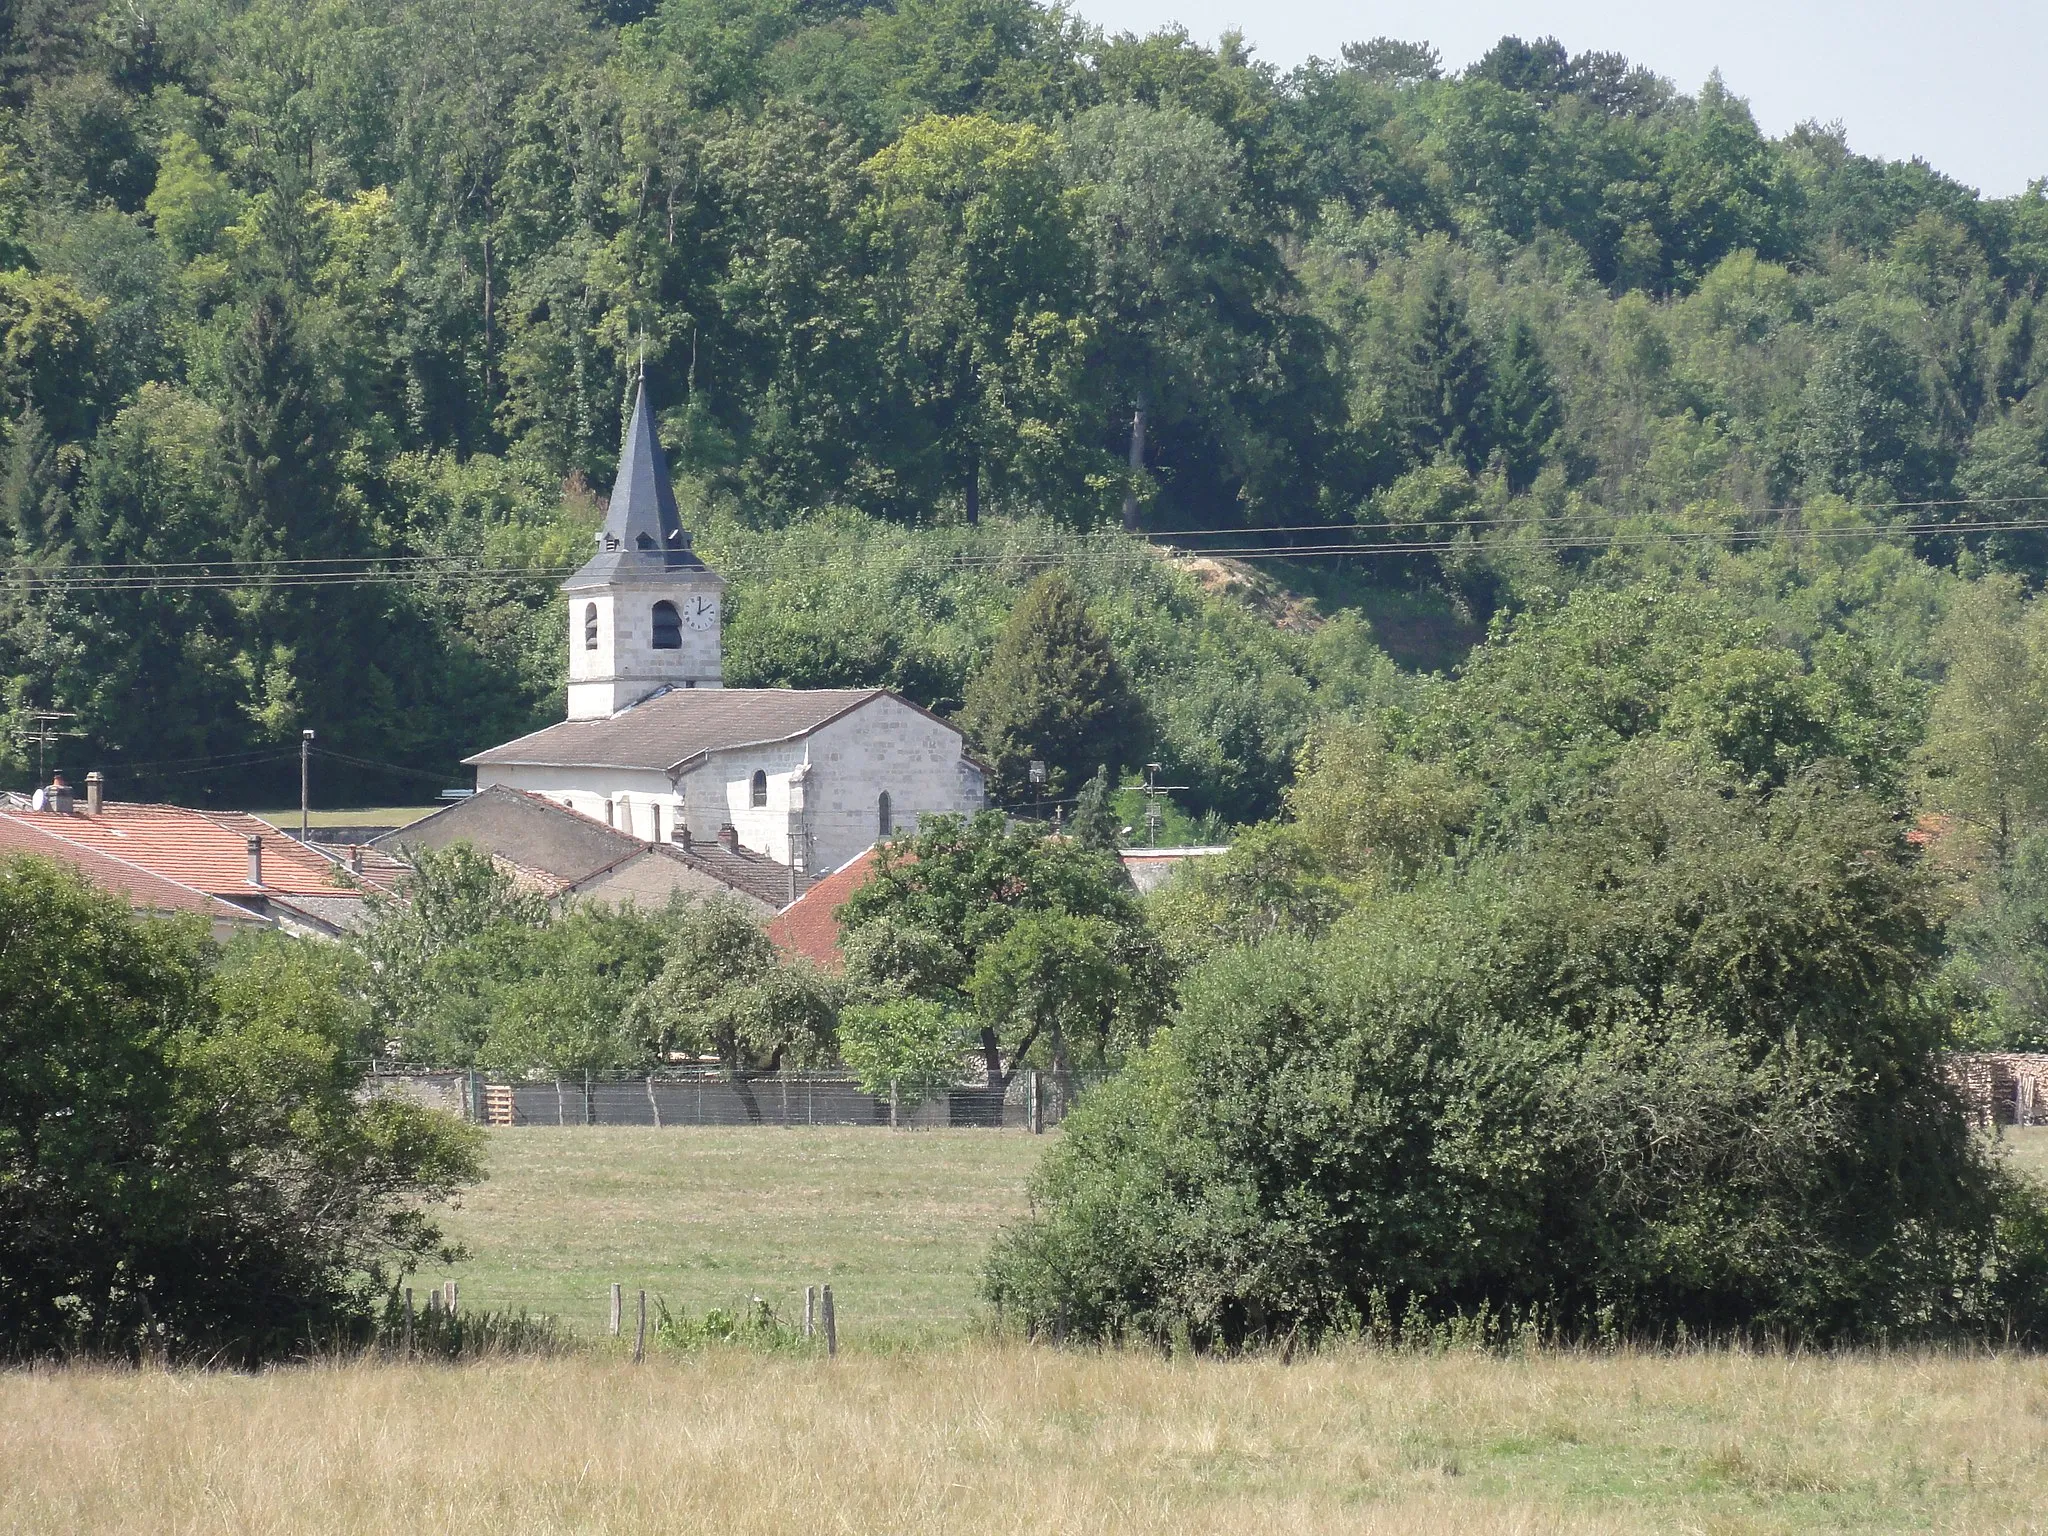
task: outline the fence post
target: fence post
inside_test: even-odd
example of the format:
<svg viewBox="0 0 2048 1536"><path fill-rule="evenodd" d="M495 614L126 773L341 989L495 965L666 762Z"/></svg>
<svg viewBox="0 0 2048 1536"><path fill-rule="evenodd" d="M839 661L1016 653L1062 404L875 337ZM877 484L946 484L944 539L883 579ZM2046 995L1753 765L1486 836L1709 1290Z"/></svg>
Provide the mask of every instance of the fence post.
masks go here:
<svg viewBox="0 0 2048 1536"><path fill-rule="evenodd" d="M1031 1134L1041 1134L1043 1130L1043 1107L1041 1091L1040 1072L1036 1069L1030 1069L1027 1084L1027 1124Z"/></svg>
<svg viewBox="0 0 2048 1536"><path fill-rule="evenodd" d="M646 1329L646 1294L644 1288L638 1292L638 1320L633 1360L636 1365L643 1361Z"/></svg>
<svg viewBox="0 0 2048 1536"><path fill-rule="evenodd" d="M557 1102L557 1119L558 1127L566 1125L565 1104L562 1083L558 1075L554 1082L555 1095Z"/></svg>
<svg viewBox="0 0 2048 1536"><path fill-rule="evenodd" d="M591 1082L590 1073L586 1069L584 1076L583 1096L584 1102L584 1124L589 1125L596 1125L596 1121L594 1101L591 1091Z"/></svg>
<svg viewBox="0 0 2048 1536"><path fill-rule="evenodd" d="M803 1336L807 1339L815 1336L815 1312L816 1292L815 1287L807 1285L804 1290Z"/></svg>
<svg viewBox="0 0 2048 1536"><path fill-rule="evenodd" d="M836 1357L836 1319L832 1285L827 1284L822 1287L822 1321L826 1342L828 1357Z"/></svg>
<svg viewBox="0 0 2048 1536"><path fill-rule="evenodd" d="M444 1309L451 1321L455 1318L458 1310L459 1289L458 1282L451 1279L445 1283L444 1304Z"/></svg>
<svg viewBox="0 0 2048 1536"><path fill-rule="evenodd" d="M654 1076L650 1073L646 1080L646 1092L652 1114L654 1127L661 1128L662 1124L659 1106L654 1091Z"/></svg>
<svg viewBox="0 0 2048 1536"><path fill-rule="evenodd" d="M890 1087L890 1126L892 1130L898 1128L899 1122L899 1088L898 1079L892 1077Z"/></svg>
<svg viewBox="0 0 2048 1536"><path fill-rule="evenodd" d="M610 1287L609 1335L615 1337L621 1334L623 1304L621 1283L613 1282Z"/></svg>
<svg viewBox="0 0 2048 1536"><path fill-rule="evenodd" d="M406 1287L404 1293L404 1320L403 1343L404 1358L411 1360L414 1347L414 1295L412 1287Z"/></svg>

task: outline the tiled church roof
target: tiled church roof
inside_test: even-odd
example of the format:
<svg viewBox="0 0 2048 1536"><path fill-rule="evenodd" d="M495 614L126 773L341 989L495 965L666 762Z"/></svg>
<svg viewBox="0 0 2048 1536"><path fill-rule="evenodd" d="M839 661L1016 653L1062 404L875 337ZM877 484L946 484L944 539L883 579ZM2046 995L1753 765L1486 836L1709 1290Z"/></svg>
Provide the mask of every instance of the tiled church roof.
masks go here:
<svg viewBox="0 0 2048 1536"><path fill-rule="evenodd" d="M887 692L881 689L712 689L671 689L604 720L565 721L465 759L470 766L537 765L638 769L671 772L714 751L775 743L803 736Z"/></svg>

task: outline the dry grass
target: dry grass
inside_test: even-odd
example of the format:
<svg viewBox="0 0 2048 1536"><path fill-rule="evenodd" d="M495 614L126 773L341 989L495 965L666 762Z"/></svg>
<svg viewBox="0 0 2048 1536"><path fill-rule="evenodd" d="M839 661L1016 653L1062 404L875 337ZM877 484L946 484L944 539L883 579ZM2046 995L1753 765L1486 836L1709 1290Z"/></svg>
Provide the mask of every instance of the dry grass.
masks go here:
<svg viewBox="0 0 2048 1536"><path fill-rule="evenodd" d="M980 1267L993 1229L1022 1211L1025 1181L1047 1141L1018 1131L889 1131L855 1128L519 1128L491 1132L489 1176L443 1224L473 1255L463 1266L420 1276L421 1286L458 1278L464 1306L555 1314L584 1335L601 1331L613 1280L698 1312L759 1293L793 1317L804 1285L832 1282L845 1336L855 1341L957 1339L974 1318Z"/></svg>
<svg viewBox="0 0 2048 1536"><path fill-rule="evenodd" d="M359 1365L231 1376L73 1370L0 1376L0 1530L81 1533L676 1533L1234 1532L2016 1530L2041 1528L2039 1480L2048 1446L2048 1363L2029 1359L1542 1356L1527 1360L1344 1354L1302 1361L1195 1362L968 1343L918 1354L844 1355L836 1362L712 1352L635 1367L601 1355L448 1368Z"/></svg>

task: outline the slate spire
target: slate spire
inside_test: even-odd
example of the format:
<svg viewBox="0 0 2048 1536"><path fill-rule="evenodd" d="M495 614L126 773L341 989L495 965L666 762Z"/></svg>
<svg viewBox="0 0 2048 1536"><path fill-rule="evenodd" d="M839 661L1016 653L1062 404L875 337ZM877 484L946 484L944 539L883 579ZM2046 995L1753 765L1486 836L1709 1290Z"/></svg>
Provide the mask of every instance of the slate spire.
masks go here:
<svg viewBox="0 0 2048 1536"><path fill-rule="evenodd" d="M682 525L665 460L655 431L644 376L636 384L635 397L605 523L597 536L598 552L566 585L571 588L611 582L619 577L673 570L703 568Z"/></svg>

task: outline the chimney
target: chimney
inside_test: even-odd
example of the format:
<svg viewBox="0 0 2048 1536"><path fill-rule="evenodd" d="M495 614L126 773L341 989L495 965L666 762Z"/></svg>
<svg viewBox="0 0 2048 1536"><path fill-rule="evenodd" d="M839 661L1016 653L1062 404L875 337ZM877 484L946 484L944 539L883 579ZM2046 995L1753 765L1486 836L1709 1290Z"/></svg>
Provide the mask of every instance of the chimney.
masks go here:
<svg viewBox="0 0 2048 1536"><path fill-rule="evenodd" d="M692 847L692 836L687 822L679 818L675 825L674 832L674 840L686 851Z"/></svg>
<svg viewBox="0 0 2048 1536"><path fill-rule="evenodd" d="M88 815L97 816L102 813L104 782L104 775L98 771L92 771L86 777L87 809Z"/></svg>
<svg viewBox="0 0 2048 1536"><path fill-rule="evenodd" d="M74 801L72 792L60 772L53 775L52 781L47 790L46 802L48 810L60 814L69 814L73 811Z"/></svg>
<svg viewBox="0 0 2048 1536"><path fill-rule="evenodd" d="M359 877L363 874L364 860L364 854L362 844L350 844L348 851L348 864L351 874Z"/></svg>
<svg viewBox="0 0 2048 1536"><path fill-rule="evenodd" d="M251 886L263 887L262 852L262 839L260 835L250 835L247 840L249 867L248 880Z"/></svg>
<svg viewBox="0 0 2048 1536"><path fill-rule="evenodd" d="M718 834L718 841L729 850L737 851L739 846L737 830L733 824L729 822L721 825Z"/></svg>

